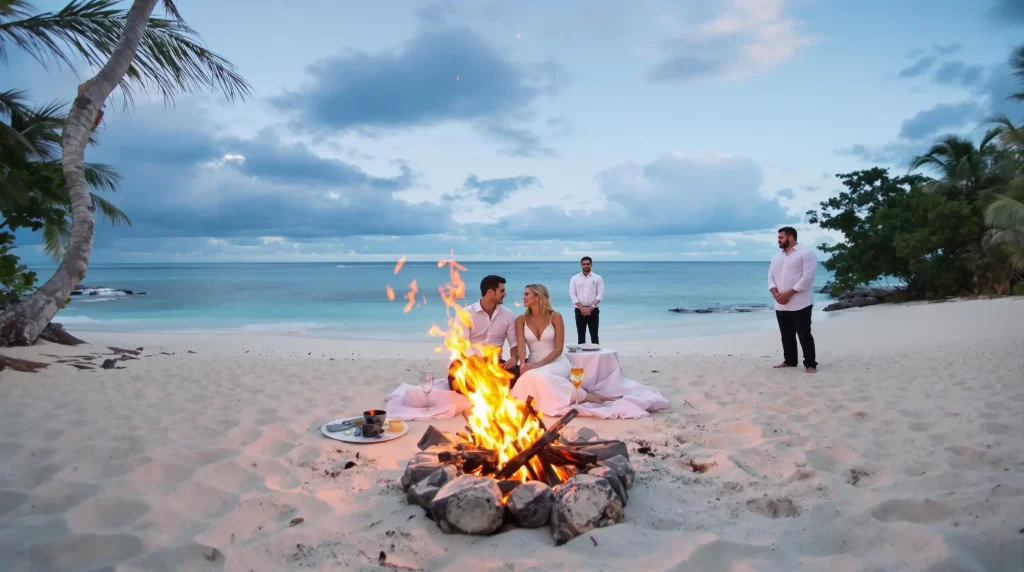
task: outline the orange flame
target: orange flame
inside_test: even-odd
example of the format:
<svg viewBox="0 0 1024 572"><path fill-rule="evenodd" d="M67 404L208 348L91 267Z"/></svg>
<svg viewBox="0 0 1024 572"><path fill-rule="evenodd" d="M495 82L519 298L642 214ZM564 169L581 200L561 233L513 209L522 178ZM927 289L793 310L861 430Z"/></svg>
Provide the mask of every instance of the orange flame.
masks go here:
<svg viewBox="0 0 1024 572"><path fill-rule="evenodd" d="M397 262L394 269L393 274L397 275L397 274L401 269L403 267L406 260L406 256L404 255L400 257L400 258Z"/></svg>
<svg viewBox="0 0 1024 572"><path fill-rule="evenodd" d="M475 446L497 452L499 469L544 434L539 418L531 415L526 405L508 394L513 375L501 366L501 347L473 344L465 333L472 323L472 317L458 301L465 298L465 285L459 272L467 270L453 259L438 261L438 268L449 266L450 282L439 287L441 297L446 306L448 321L447 332L434 323L429 332L431 336L444 337L444 346L449 350L454 367L452 369L453 387L468 397L472 405L468 420ZM531 475L543 475L543 467L538 459L534 458L509 478L513 480L526 481L531 479ZM553 467L563 480L571 474L560 467Z"/></svg>
<svg viewBox="0 0 1024 572"><path fill-rule="evenodd" d="M409 286L410 290L405 296L408 300L408 301L404 308L404 312L409 313L415 304L416 300L416 295L418 292L417 280L413 280Z"/></svg>
<svg viewBox="0 0 1024 572"><path fill-rule="evenodd" d="M386 294L389 301L394 301L395 299L395 293L393 289L390 285L386 285Z"/></svg>

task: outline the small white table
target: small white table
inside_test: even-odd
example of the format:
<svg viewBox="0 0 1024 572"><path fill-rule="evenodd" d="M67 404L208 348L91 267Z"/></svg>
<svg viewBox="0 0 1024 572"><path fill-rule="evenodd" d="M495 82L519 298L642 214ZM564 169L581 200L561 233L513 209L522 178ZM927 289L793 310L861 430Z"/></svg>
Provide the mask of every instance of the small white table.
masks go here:
<svg viewBox="0 0 1024 572"><path fill-rule="evenodd" d="M620 363L616 351L604 347L594 351L582 351L570 352L566 348L565 353L573 367L582 367L584 371L584 379L582 387L588 390L593 390L600 386L604 381L611 379L617 383L622 376Z"/></svg>

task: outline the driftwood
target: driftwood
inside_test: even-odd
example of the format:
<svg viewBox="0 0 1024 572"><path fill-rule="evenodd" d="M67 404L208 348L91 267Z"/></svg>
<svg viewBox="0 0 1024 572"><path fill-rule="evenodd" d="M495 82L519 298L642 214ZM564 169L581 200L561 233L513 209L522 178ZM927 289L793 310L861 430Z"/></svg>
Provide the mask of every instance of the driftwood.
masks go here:
<svg viewBox="0 0 1024 572"><path fill-rule="evenodd" d="M48 367L49 364L14 358L7 356L0 355L0 370L9 369L16 371L30 373L35 373L40 369Z"/></svg>
<svg viewBox="0 0 1024 572"><path fill-rule="evenodd" d="M85 344L86 342L68 333L61 324L50 322L39 335L39 339L54 343L64 345L75 346Z"/></svg>

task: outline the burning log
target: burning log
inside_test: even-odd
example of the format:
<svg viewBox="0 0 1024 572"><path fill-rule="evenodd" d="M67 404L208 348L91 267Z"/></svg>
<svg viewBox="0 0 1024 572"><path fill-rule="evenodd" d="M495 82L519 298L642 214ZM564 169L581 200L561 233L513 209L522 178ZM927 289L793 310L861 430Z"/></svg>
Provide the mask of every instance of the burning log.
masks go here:
<svg viewBox="0 0 1024 572"><path fill-rule="evenodd" d="M546 461L554 465L584 467L598 464L599 460L596 454L589 453L578 447L568 446L552 445L543 450L543 455Z"/></svg>
<svg viewBox="0 0 1024 572"><path fill-rule="evenodd" d="M578 411L574 409L567 413L553 426L549 429L539 438L526 449L508 461L496 475L497 479L502 479L509 478L517 472L542 450L558 438L559 432L562 429L578 415Z"/></svg>
<svg viewBox="0 0 1024 572"><path fill-rule="evenodd" d="M463 472L470 474L490 475L496 471L498 460L497 455L494 451L480 450L471 450L469 451L443 451L438 454L438 460L443 463L451 463L455 462L461 464Z"/></svg>

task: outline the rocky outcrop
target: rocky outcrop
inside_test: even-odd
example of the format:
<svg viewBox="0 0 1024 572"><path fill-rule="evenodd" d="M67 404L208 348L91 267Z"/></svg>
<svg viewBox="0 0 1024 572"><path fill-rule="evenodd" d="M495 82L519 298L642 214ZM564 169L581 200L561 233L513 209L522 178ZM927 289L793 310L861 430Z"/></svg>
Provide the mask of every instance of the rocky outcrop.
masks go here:
<svg viewBox="0 0 1024 572"><path fill-rule="evenodd" d="M670 312L684 314L706 314L729 313L747 313L763 311L768 309L767 305L752 304L750 305L717 306L716 307L694 308L677 307L668 309Z"/></svg>
<svg viewBox="0 0 1024 572"><path fill-rule="evenodd" d="M889 302L903 301L905 298L905 293L901 290L893 288L878 288L867 288L850 291L839 295L837 301L825 307L824 311L834 311L852 308L864 307Z"/></svg>
<svg viewBox="0 0 1024 572"><path fill-rule="evenodd" d="M99 296L103 297L118 296L125 296L146 295L146 292L136 292L132 290L103 287L104 286L97 287L78 285L74 289L69 296Z"/></svg>

